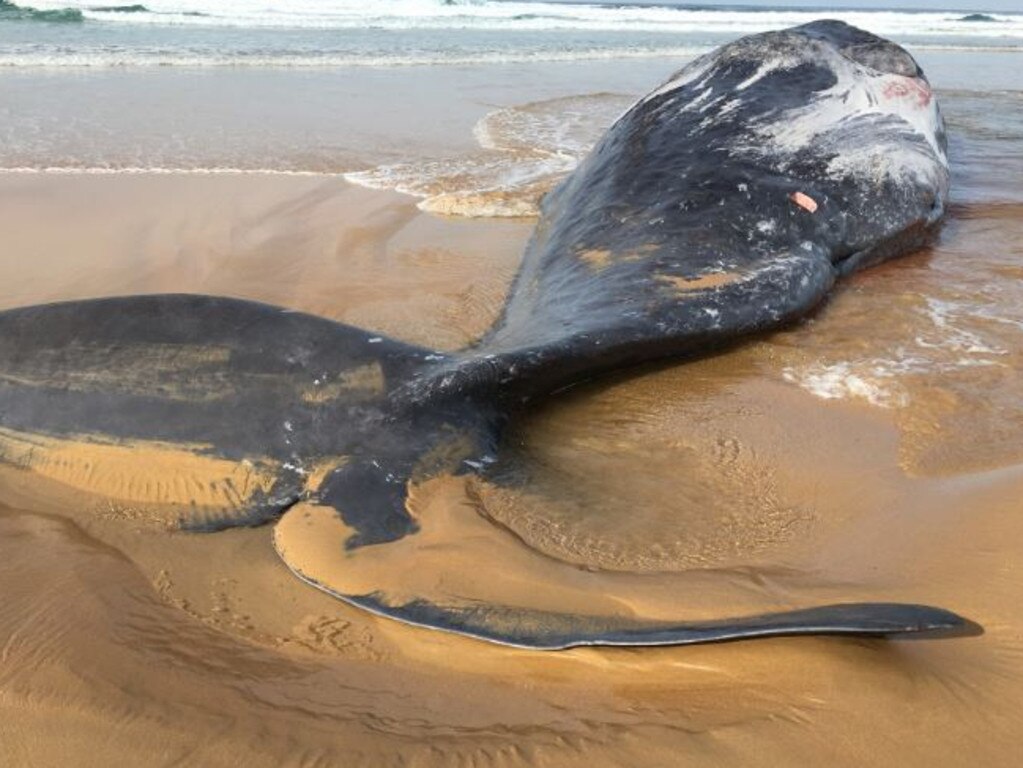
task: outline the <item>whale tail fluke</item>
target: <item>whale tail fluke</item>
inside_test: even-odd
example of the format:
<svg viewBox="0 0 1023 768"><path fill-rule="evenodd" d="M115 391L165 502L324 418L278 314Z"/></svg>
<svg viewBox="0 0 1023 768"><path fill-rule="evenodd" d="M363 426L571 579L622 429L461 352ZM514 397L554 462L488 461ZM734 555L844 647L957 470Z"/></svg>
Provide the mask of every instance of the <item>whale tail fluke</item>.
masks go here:
<svg viewBox="0 0 1023 768"><path fill-rule="evenodd" d="M172 295L71 302L0 312L0 463L36 473L73 490L102 495L126 510L165 510L168 523L199 532L275 521L274 544L285 562L299 577L356 606L390 618L514 646L549 650L584 645L671 645L784 635L951 636L974 633L977 626L950 612L928 606L866 603L838 605L717 621L668 621L676 600L649 611L645 583L620 574L587 571L539 553L488 518L466 487L496 459L503 415L486 388L491 363L484 354L472 369L458 368L460 360L320 318L229 298ZM477 392L458 377L485 385Z"/></svg>
<svg viewBox="0 0 1023 768"><path fill-rule="evenodd" d="M440 628L512 646L543 650L558 650L586 646L669 646L731 641L744 639L810 635L892 638L947 638L980 635L983 631L978 625L947 610L924 605L892 603L852 603L828 605L805 609L717 620L682 622L655 621L530 611L497 606L443 607L424 601L415 601L396 606L389 605L374 594L347 600L354 604L380 614L412 624Z"/></svg>

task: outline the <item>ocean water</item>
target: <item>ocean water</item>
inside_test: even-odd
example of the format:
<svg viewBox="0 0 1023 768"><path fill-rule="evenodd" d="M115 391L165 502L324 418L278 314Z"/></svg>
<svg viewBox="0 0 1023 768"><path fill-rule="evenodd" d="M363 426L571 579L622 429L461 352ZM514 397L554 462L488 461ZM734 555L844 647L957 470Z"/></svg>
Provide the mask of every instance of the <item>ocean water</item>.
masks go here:
<svg viewBox="0 0 1023 768"><path fill-rule="evenodd" d="M1023 50L1023 15L932 12L675 7L656 5L507 2L500 0L302 0L295 2L256 0L150 0L145 4L104 3L93 0L0 0L0 66L270 66L395 65L678 56L706 50L736 36L802 23L824 15L840 18L921 49Z"/></svg>

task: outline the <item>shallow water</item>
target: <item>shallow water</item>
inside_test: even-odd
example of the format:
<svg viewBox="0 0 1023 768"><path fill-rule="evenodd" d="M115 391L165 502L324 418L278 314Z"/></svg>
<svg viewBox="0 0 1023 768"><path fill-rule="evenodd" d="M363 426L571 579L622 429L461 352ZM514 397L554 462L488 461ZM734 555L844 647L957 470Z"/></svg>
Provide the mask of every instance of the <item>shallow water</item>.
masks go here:
<svg viewBox="0 0 1023 768"><path fill-rule="evenodd" d="M926 63L950 125L955 189L948 222L933 248L846 280L823 310L799 327L704 360L592 384L555 398L510 434L505 475L469 486L445 479L414 490L413 512L448 529L489 517L551 563L576 565L572 583L628 582L618 606L713 617L847 600L904 600L945 605L985 625L985 636L954 641L882 643L835 639L774 640L706 647L528 653L396 624L347 607L297 581L276 557L265 528L198 537L171 531L142 511L12 470L0 473L0 693L0 754L5 764L157 762L214 765L468 765L801 764L1016 765L1023 690L1018 544L1023 534L1023 359L1023 200L1020 192L1023 103L1010 81L1014 56L946 59ZM318 171L313 176L7 173L0 177L0 307L91 296L181 290L241 296L314 312L432 347L457 349L479 336L499 310L532 222L527 218L439 217L420 211L418 197L357 188L322 170L365 170L398 164L424 194L492 195L526 206L557 173L544 159L570 163L630 96L672 71L676 61L606 67L552 66L543 81L519 79L531 69L394 72L266 74L264 80L237 73L24 73L2 80L6 167L231 167ZM557 599L543 569L516 569L463 548L451 552L466 583ZM206 111L181 112L189 98L209 106L225 84L240 86L228 103L262 104L268 116L235 135ZM37 85L52 83L71 98L107 104L82 130L48 115ZM164 112L120 114L106 96L147 91ZM249 98L284 93L300 83L300 103ZM349 95L317 101L303 97L329 86ZM390 85L410 97L383 114Z"/></svg>

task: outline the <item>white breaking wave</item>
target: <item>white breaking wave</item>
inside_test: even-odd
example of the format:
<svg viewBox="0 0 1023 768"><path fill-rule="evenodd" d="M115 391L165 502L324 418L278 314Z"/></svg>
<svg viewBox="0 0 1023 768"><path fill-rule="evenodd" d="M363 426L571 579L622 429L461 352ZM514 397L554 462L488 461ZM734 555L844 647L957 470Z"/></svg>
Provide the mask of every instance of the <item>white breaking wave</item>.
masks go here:
<svg viewBox="0 0 1023 768"><path fill-rule="evenodd" d="M333 29L379 29L572 30L747 34L805 23L821 17L821 11L793 10L768 10L696 9L684 7L570 4L484 0L260 0L148 0L143 11L128 5L91 0L25 0L24 5L43 10L78 9L85 19L120 24L143 24ZM829 11L825 14L886 36L975 37L1023 40L1023 14L993 14L988 22L966 21L959 12Z"/></svg>
<svg viewBox="0 0 1023 768"><path fill-rule="evenodd" d="M215 54L208 51L154 50L68 50L48 52L24 51L0 52L0 69L28 68L51 69L111 69L137 67L228 68L270 68L301 69L363 67L375 68L447 65L514 64L653 59L685 59L701 55L713 50L713 45L638 48L634 47L590 48L468 52L456 50L429 52L413 55L397 53L384 55L326 52L312 54L280 52L269 54L231 52ZM1023 47L930 45L912 45L912 51L982 51L998 53L1023 52Z"/></svg>
<svg viewBox="0 0 1023 768"><path fill-rule="evenodd" d="M21 51L9 52L0 51L0 68L124 68L138 66L218 68L272 67L277 68L386 67L492 64L527 64L533 62L565 62L605 60L666 58L683 59L703 54L711 50L710 46L671 46L673 47L554 50L492 51L467 53L459 50L428 52L414 55L402 54L375 55L362 53L291 53L257 54L232 52L217 54L205 51L157 50L83 50L48 52Z"/></svg>
<svg viewBox="0 0 1023 768"><path fill-rule="evenodd" d="M493 0L148 0L144 5L125 0L0 0L0 68L260 67L285 68L494 64L696 56L739 36L806 23L822 16L821 11L779 10L694 9L682 7L508 2ZM967 21L957 12L830 11L825 13L907 45L912 51L955 50L1023 53L1023 15L999 14L989 21Z"/></svg>

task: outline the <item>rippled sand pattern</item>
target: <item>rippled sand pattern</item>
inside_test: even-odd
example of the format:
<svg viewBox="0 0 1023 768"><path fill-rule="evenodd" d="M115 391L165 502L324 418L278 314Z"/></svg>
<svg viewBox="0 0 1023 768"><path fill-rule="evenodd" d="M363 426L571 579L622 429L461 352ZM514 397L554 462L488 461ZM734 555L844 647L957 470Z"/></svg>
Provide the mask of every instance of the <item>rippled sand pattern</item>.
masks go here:
<svg viewBox="0 0 1023 768"><path fill-rule="evenodd" d="M715 381L713 363L687 366L686 370L653 373L639 380L573 394L529 421L518 438L525 443L520 455L508 461L514 466L496 478L506 486L481 483L478 491L485 513L517 533L531 546L557 558L589 567L628 571L654 572L742 566L798 537L805 538L814 524L814 512L782 488L767 451L775 447L758 438L776 392L744 397L727 370L723 381Z"/></svg>

